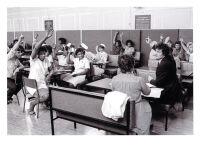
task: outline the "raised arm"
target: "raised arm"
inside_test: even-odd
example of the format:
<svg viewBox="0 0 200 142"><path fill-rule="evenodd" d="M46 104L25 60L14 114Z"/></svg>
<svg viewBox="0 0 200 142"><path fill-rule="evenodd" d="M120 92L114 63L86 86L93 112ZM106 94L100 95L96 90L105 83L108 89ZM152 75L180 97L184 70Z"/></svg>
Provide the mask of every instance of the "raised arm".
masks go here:
<svg viewBox="0 0 200 142"><path fill-rule="evenodd" d="M126 46L123 41L123 33L120 34L120 40L122 45L122 49L123 47L125 50L125 46Z"/></svg>
<svg viewBox="0 0 200 142"><path fill-rule="evenodd" d="M24 38L25 37L21 34L18 40L14 46L13 46L12 50L15 51L18 49L20 44Z"/></svg>
<svg viewBox="0 0 200 142"><path fill-rule="evenodd" d="M188 50L188 48L187 48L185 43L183 39L183 38L178 39L180 40L182 48L184 49L187 54L189 53Z"/></svg>
<svg viewBox="0 0 200 142"><path fill-rule="evenodd" d="M51 29L47 31L46 30L46 35L45 36L42 40L37 43L36 43L35 47L32 52L31 57L33 60L35 58L38 52L38 50L45 41L53 35L53 30Z"/></svg>
<svg viewBox="0 0 200 142"><path fill-rule="evenodd" d="M69 52L71 53L68 53L67 58L66 60L67 64L73 64L74 62L70 59L70 55L71 56L73 52Z"/></svg>
<svg viewBox="0 0 200 142"><path fill-rule="evenodd" d="M119 36L119 32L115 32L115 34L113 39L113 43L114 45L117 39L118 34Z"/></svg>
<svg viewBox="0 0 200 142"><path fill-rule="evenodd" d="M38 35L37 33L34 37L34 39L32 45L32 51L34 49L37 42Z"/></svg>

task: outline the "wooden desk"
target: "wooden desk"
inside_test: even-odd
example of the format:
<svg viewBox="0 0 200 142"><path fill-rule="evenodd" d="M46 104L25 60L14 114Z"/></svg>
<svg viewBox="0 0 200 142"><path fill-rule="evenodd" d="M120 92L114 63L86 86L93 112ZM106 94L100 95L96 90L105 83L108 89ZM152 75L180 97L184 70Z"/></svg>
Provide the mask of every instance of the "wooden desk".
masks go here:
<svg viewBox="0 0 200 142"><path fill-rule="evenodd" d="M107 92L112 90L111 87L111 83L110 85L111 79L109 78L106 78L96 81L86 84L86 86L94 88L96 88L104 90L105 95Z"/></svg>
<svg viewBox="0 0 200 142"><path fill-rule="evenodd" d="M110 85L112 79L108 78L106 78L96 81L86 84L86 86L94 88L96 88L104 90L105 95L107 92L112 90L111 85L111 83ZM162 88L151 88L151 91L150 95L147 96L142 94L141 95L145 97L152 98L160 98L160 95L158 94L158 90L160 93L161 89ZM155 92L156 94L156 95L154 94Z"/></svg>

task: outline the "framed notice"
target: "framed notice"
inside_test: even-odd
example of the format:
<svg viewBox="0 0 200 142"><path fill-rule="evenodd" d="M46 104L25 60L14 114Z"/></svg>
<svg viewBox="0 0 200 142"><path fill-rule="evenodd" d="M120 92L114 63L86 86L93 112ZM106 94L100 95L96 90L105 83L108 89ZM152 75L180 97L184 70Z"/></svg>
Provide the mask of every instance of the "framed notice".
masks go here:
<svg viewBox="0 0 200 142"><path fill-rule="evenodd" d="M45 30L52 29L53 29L53 20L45 20L44 23Z"/></svg>
<svg viewBox="0 0 200 142"><path fill-rule="evenodd" d="M151 15L135 15L135 29L151 29Z"/></svg>

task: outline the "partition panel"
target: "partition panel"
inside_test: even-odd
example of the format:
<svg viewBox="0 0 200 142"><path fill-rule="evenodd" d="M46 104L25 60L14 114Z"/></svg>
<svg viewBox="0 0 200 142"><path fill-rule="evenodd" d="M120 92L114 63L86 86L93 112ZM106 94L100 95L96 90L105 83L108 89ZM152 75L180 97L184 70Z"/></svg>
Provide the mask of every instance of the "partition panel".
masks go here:
<svg viewBox="0 0 200 142"><path fill-rule="evenodd" d="M86 44L89 48L88 50L94 53L96 53L95 48L96 50L96 45L102 44L101 43L106 45L105 51L109 54L112 48L111 30L83 30L82 33L82 42Z"/></svg>
<svg viewBox="0 0 200 142"><path fill-rule="evenodd" d="M75 45L76 49L80 44L80 30L58 30L60 31L56 31L56 43L58 43L58 39L62 37L62 38L66 38L68 42L69 42Z"/></svg>
<svg viewBox="0 0 200 142"><path fill-rule="evenodd" d="M193 41L193 29L180 29L179 32L179 37L182 37L186 43L191 41L192 43Z"/></svg>
<svg viewBox="0 0 200 142"><path fill-rule="evenodd" d="M46 33L46 31L34 31L34 37L37 33L38 35L38 41L39 41L43 38L45 37ZM54 42L55 44L55 30L53 34L48 40L47 38L46 42L47 44L52 45Z"/></svg>

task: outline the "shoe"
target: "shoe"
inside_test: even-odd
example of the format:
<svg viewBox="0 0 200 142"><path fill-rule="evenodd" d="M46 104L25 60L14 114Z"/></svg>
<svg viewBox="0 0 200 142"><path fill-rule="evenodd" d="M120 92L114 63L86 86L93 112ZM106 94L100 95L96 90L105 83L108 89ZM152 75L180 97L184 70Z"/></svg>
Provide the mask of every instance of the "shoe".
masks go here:
<svg viewBox="0 0 200 142"><path fill-rule="evenodd" d="M13 99L14 98L8 98L7 100L7 104L8 104L12 103Z"/></svg>
<svg viewBox="0 0 200 142"><path fill-rule="evenodd" d="M31 110L28 111L29 115L35 115L35 112L33 111L29 111Z"/></svg>

